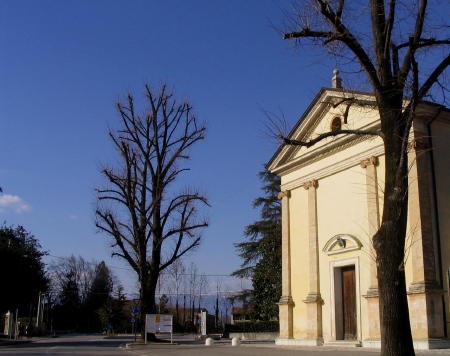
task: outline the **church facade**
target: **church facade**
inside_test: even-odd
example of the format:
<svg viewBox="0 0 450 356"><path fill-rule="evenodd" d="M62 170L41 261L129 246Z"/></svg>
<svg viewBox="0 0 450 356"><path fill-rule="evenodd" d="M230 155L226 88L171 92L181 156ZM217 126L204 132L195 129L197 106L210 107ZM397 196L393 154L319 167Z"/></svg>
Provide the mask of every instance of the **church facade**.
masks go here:
<svg viewBox="0 0 450 356"><path fill-rule="evenodd" d="M280 336L276 343L309 345L338 344L379 347L380 335L376 267L371 238L379 227L383 208L384 164L384 152L382 140L377 136L341 135L325 139L310 148L285 145L280 147L268 164L268 169L281 177L282 221L282 294L279 304ZM408 225L404 264L406 275L411 324L415 347L421 349L447 347L450 324L449 299L450 251L450 111L439 105L423 102L417 110L409 140L409 202ZM379 129L380 123L374 96L369 93L349 91L338 88L328 88L320 91L289 135L291 139L307 141L322 133L338 129Z"/></svg>

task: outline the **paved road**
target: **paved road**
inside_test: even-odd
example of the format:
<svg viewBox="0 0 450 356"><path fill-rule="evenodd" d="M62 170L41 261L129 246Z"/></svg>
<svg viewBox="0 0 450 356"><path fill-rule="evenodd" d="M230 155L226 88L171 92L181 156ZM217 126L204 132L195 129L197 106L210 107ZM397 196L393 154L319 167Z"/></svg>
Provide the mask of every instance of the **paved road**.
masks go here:
<svg viewBox="0 0 450 356"><path fill-rule="evenodd" d="M118 355L127 356L199 356L206 355L221 356L225 355L266 356L276 355L281 356L372 356L379 355L379 351L359 348L319 347L287 347L277 346L272 343L243 343L239 346L233 348L230 341L220 341L211 346L205 346L203 342L195 342L191 336L179 336L175 337L176 344L133 344L126 347L126 344L132 343L133 337L122 337L106 338L100 335L80 335L76 336L59 337L52 339L42 339L20 345L0 346L0 356L7 355L24 355L31 356L52 355L56 356L67 355L81 356L102 355L114 356ZM450 356L450 350L436 350L416 353L420 356L438 356L445 355Z"/></svg>
<svg viewBox="0 0 450 356"><path fill-rule="evenodd" d="M5 346L0 346L0 355L25 355L29 356L52 355L75 355L86 356L94 355L105 356L126 355L125 344L134 340L130 337L122 337L106 338L101 335L76 335L70 336L33 340L32 342Z"/></svg>
<svg viewBox="0 0 450 356"><path fill-rule="evenodd" d="M378 356L380 351L360 348L324 347L277 346L273 344L261 343L256 343L242 344L236 347L232 347L230 342L226 343L217 343L212 346L205 346L204 344L152 345L132 346L132 354L138 356L201 356L205 355L220 356L271 356L273 355L280 356ZM434 350L436 351L417 352L416 356L435 356L450 355L450 350Z"/></svg>

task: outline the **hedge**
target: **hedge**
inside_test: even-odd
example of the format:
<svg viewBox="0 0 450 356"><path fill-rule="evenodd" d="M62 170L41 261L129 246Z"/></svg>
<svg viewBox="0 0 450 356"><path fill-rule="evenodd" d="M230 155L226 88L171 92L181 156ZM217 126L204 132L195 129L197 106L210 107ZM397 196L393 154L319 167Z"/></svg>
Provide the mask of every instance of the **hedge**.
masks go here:
<svg viewBox="0 0 450 356"><path fill-rule="evenodd" d="M234 325L228 324L225 325L225 330L224 334L228 334L231 332L279 332L279 322L275 320L276 321L258 321L236 322Z"/></svg>

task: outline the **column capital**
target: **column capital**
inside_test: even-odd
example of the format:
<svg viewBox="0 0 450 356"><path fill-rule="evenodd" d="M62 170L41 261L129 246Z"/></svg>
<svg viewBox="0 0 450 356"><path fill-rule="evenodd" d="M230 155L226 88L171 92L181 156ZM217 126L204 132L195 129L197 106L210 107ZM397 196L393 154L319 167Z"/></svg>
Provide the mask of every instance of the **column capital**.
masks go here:
<svg viewBox="0 0 450 356"><path fill-rule="evenodd" d="M371 165L376 166L378 166L379 162L379 161L378 157L374 156L370 157L361 161L360 164L360 165L362 168L366 168Z"/></svg>
<svg viewBox="0 0 450 356"><path fill-rule="evenodd" d="M303 186L305 190L308 190L309 188L313 188L317 189L318 185L318 181L316 180L310 180L312 181L305 182Z"/></svg>
<svg viewBox="0 0 450 356"><path fill-rule="evenodd" d="M279 198L277 199L282 199L286 197L286 198L290 198L291 194L290 190L286 190L284 191L280 191L277 196Z"/></svg>
<svg viewBox="0 0 450 356"><path fill-rule="evenodd" d="M408 148L409 150L414 149L417 151L420 151L427 150L431 149L431 146L428 140L424 137L417 137L409 142L408 144Z"/></svg>

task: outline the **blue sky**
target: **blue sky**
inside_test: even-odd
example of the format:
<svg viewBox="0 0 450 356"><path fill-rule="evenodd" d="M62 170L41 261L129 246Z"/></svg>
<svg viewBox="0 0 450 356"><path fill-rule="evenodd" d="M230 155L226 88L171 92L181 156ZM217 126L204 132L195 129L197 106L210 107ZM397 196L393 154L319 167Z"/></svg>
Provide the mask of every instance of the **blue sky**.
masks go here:
<svg viewBox="0 0 450 356"><path fill-rule="evenodd" d="M289 8L290 1L261 0L193 1L18 1L6 0L0 2L0 182L4 192L0 199L0 220L9 224L22 225L39 239L44 248L53 256L80 255L87 259L105 260L113 266L126 267L117 257L111 261L107 237L97 232L94 224L95 188L102 184L100 165L114 161L114 153L106 131L119 122L114 103L131 91L138 99L143 96L144 82L156 87L166 81L174 90L178 99L189 99L199 117L208 127L207 139L192 150L191 172L183 177L185 185L197 187L208 196L212 206L206 213L211 225L204 233L203 244L185 262L195 261L200 271L211 274L228 274L239 267L240 261L232 244L242 239L244 227L259 216L252 208L252 200L260 195L260 183L257 175L276 149L276 142L267 135L265 110L281 112L293 125L320 87L329 86L333 65L320 57L312 57L282 39L274 27L282 24L284 10ZM124 270L116 269L126 287L132 288L132 274Z"/></svg>

